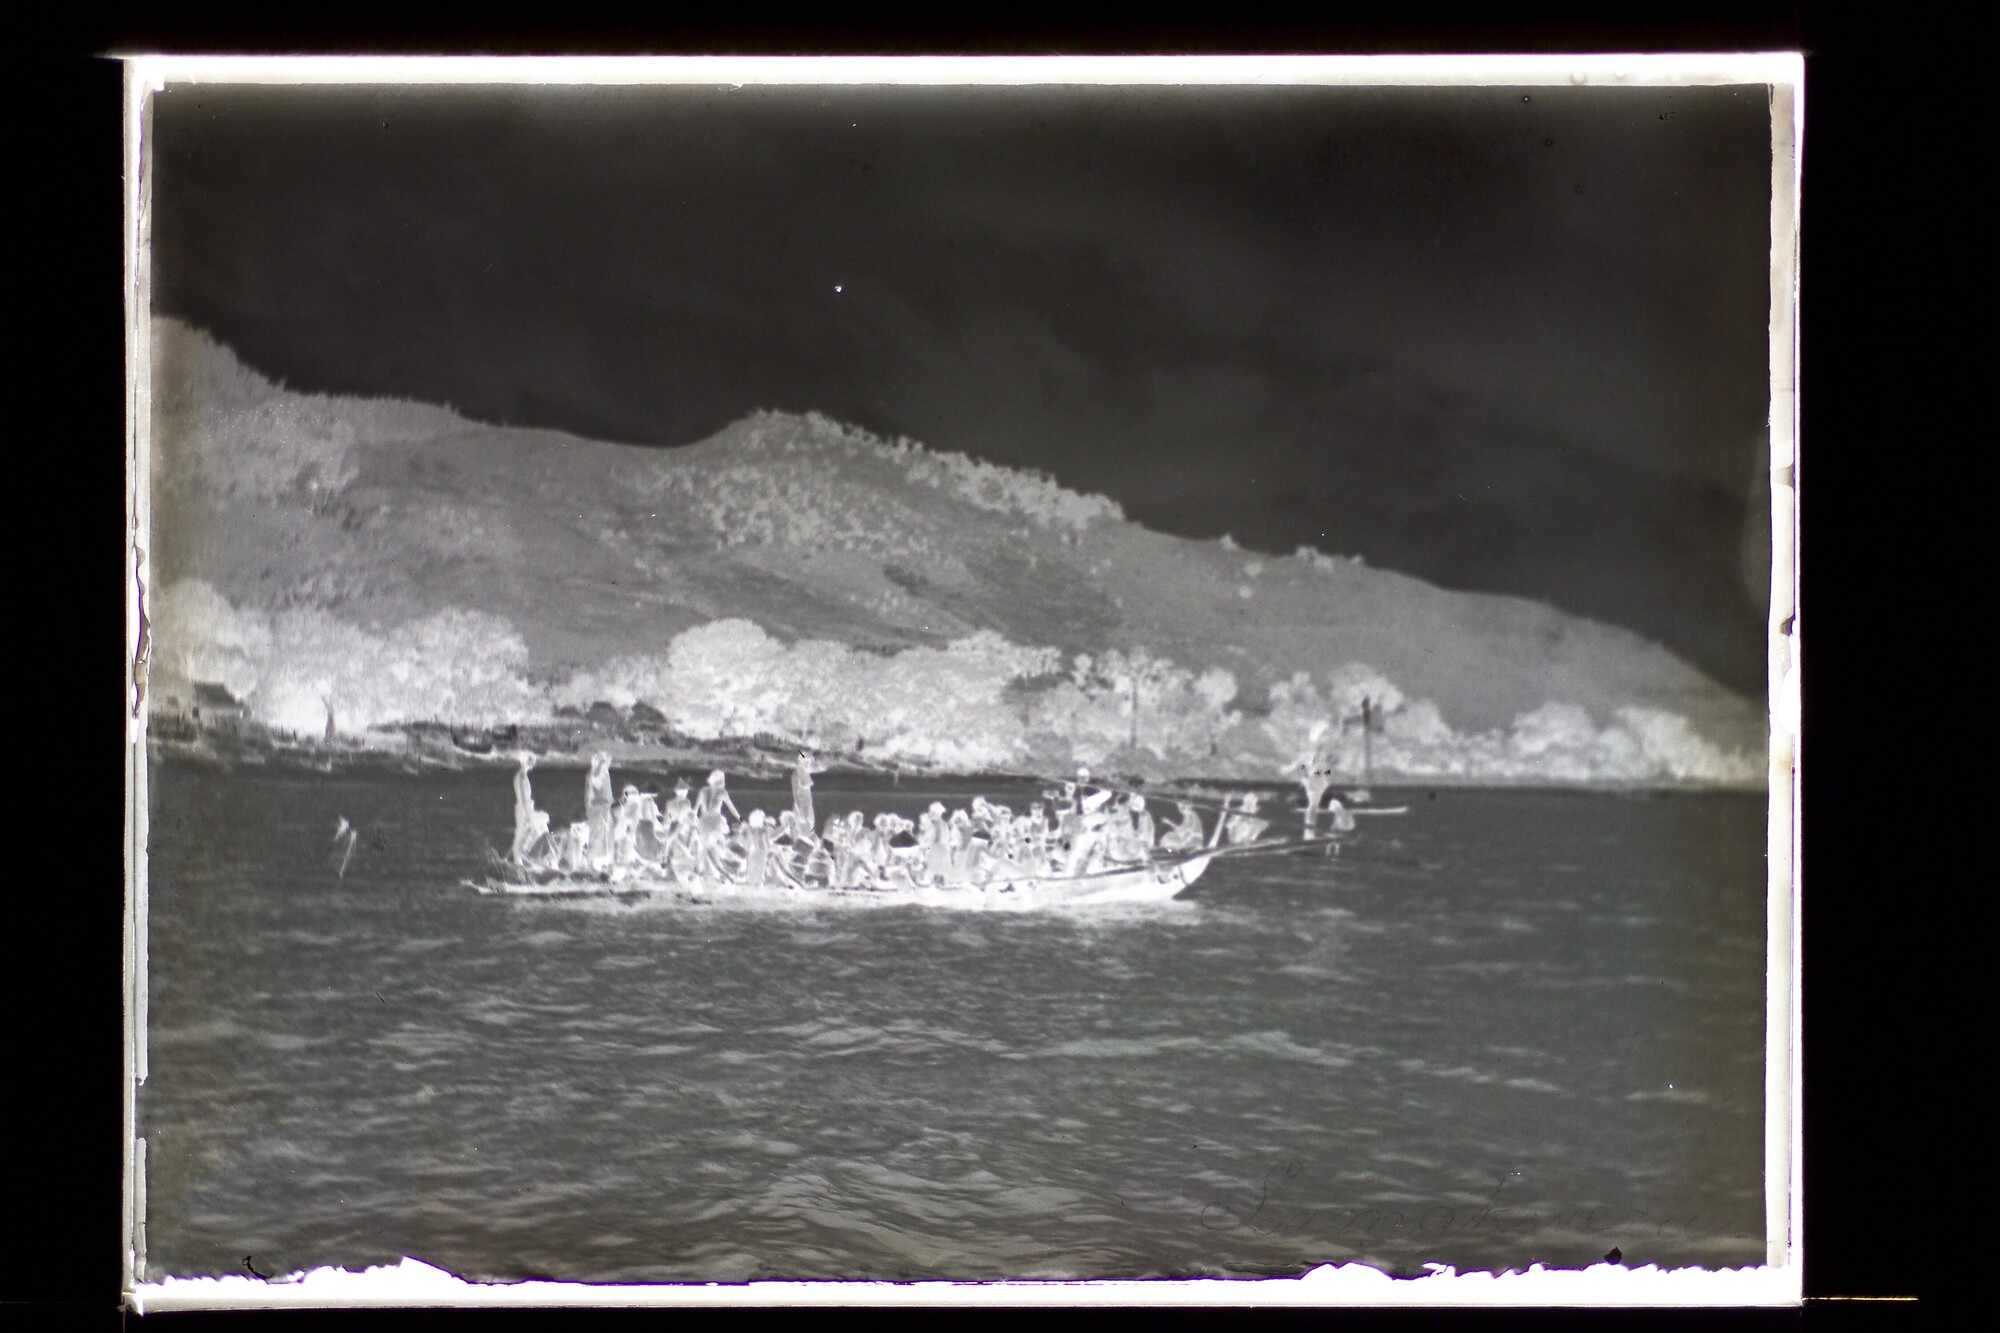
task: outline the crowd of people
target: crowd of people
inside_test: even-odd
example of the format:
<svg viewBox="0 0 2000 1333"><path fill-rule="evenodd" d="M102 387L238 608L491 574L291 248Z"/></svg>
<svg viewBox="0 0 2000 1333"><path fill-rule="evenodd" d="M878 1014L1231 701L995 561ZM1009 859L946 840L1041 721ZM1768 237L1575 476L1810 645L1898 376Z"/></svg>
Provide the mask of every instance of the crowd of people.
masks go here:
<svg viewBox="0 0 2000 1333"><path fill-rule="evenodd" d="M620 880L644 879L768 888L874 889L908 887L972 887L1101 873L1194 854L1213 844L1256 842L1269 827L1252 792L1225 804L1216 827L1208 831L1195 804L1182 800L1164 826L1157 824L1145 798L1093 782L1088 768L1044 792L1021 812L976 796L962 809L935 800L915 821L890 811L868 818L856 810L815 822L811 756L800 752L791 772L792 805L775 813L737 808L722 771L712 771L698 791L681 779L666 800L629 783L615 793L609 756L593 755L586 779L585 818L558 830L535 804L530 778L535 757L523 752L514 778L515 830L509 860L521 870Z"/></svg>

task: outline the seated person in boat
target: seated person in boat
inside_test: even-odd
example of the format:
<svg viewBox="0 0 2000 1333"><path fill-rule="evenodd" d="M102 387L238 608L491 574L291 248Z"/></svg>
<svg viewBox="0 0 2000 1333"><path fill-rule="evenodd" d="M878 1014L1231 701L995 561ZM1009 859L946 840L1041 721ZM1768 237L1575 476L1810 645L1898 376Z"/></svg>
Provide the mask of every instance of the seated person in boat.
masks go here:
<svg viewBox="0 0 2000 1333"><path fill-rule="evenodd" d="M557 860L558 868L566 874L577 875L591 873L592 863L589 853L590 829L588 821L575 821L569 825L565 834L559 836L560 845Z"/></svg>
<svg viewBox="0 0 2000 1333"><path fill-rule="evenodd" d="M741 882L748 887L757 888L765 887L772 872L771 841L773 830L762 809L753 809L737 827L735 837L742 860Z"/></svg>
<svg viewBox="0 0 2000 1333"><path fill-rule="evenodd" d="M517 858L518 863L528 868L543 869L554 867L555 861L550 816L545 812L535 809L531 814L527 843Z"/></svg>
<svg viewBox="0 0 2000 1333"><path fill-rule="evenodd" d="M1128 798L1126 810L1111 823L1110 855L1112 860L1125 864L1134 864L1151 859L1155 841L1155 826L1142 795L1135 793Z"/></svg>
<svg viewBox="0 0 2000 1333"><path fill-rule="evenodd" d="M1204 845L1206 837L1199 812L1187 801L1177 801L1178 816L1161 837L1159 844L1161 850L1174 853L1181 853L1198 850Z"/></svg>
<svg viewBox="0 0 2000 1333"><path fill-rule="evenodd" d="M1342 802L1336 794L1327 798L1326 807L1329 814L1329 822L1332 831L1337 833L1353 831L1356 827L1355 816Z"/></svg>
<svg viewBox="0 0 2000 1333"><path fill-rule="evenodd" d="M676 780L673 793L661 813L671 831L683 822L691 828L695 821L694 808L689 796L690 786L685 778Z"/></svg>
<svg viewBox="0 0 2000 1333"><path fill-rule="evenodd" d="M977 852L971 818L964 809L951 811L945 822L944 846L945 850L943 878L947 883L960 886L973 883L977 866Z"/></svg>
<svg viewBox="0 0 2000 1333"><path fill-rule="evenodd" d="M802 880L810 884L826 887L834 883L835 863L832 851L823 836L814 838L799 867L799 873Z"/></svg>
<svg viewBox="0 0 2000 1333"><path fill-rule="evenodd" d="M796 810L791 807L778 812L774 840L774 849L780 851L796 872L803 867L813 845L817 844L817 837L808 826L802 834Z"/></svg>
<svg viewBox="0 0 2000 1333"><path fill-rule="evenodd" d="M905 886L915 885L919 880L923 847L916 834L916 825L905 817L887 812L876 818L884 834L888 858L884 871L884 882Z"/></svg>
<svg viewBox="0 0 2000 1333"><path fill-rule="evenodd" d="M851 815L837 815L829 818L824 831L823 840L831 861L831 872L828 882L829 887L839 889L855 887L865 872L853 836L854 828Z"/></svg>
<svg viewBox="0 0 2000 1333"><path fill-rule="evenodd" d="M1239 807L1240 813L1226 814L1226 840L1232 844L1248 843L1257 840L1269 826L1269 821L1257 816L1259 798L1256 792L1246 792L1240 797Z"/></svg>

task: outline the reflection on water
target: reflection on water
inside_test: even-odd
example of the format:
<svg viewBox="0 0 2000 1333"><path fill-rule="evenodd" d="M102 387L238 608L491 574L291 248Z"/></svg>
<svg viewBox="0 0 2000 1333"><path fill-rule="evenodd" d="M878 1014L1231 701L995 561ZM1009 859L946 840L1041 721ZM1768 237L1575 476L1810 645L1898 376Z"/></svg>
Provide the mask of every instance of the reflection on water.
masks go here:
<svg viewBox="0 0 2000 1333"><path fill-rule="evenodd" d="M1618 1246L1626 1263L1737 1265L1762 1261L1763 801L1755 797L1413 792L1409 817L1368 821L1339 856L1216 863L1185 900L1159 906L1022 915L808 909L742 911L611 900L484 899L460 887L510 822L508 775L231 775L170 763L155 768L152 830L150 1076L139 1106L149 1152L148 1270L152 1275L361 1267L411 1255L471 1278L657 1281L786 1277L1247 1275L1353 1260L1411 1274L1429 1260L1465 1269L1588 1264ZM822 807L919 810L937 788L864 792L822 782ZM344 814L363 836L344 878L331 832ZM738 804L783 805L779 788L739 784ZM572 817L554 775L537 775L558 820Z"/></svg>

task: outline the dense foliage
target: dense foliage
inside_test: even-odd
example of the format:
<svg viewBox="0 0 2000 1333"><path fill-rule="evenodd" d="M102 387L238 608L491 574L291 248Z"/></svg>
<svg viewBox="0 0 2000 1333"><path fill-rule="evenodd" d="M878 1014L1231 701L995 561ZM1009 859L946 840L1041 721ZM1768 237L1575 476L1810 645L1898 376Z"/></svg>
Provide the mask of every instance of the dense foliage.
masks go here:
<svg viewBox="0 0 2000 1333"><path fill-rule="evenodd" d="M1496 730L1458 731L1429 700L1414 699L1366 664L1349 663L1319 675L1301 671L1272 685L1260 706L1245 706L1227 669L1193 670L1143 648L1069 657L985 630L944 645L875 652L815 638L785 643L748 619L722 619L684 630L652 653L632 654L552 680L534 679L521 635L500 616L453 611L394 626L363 626L311 608L268 613L236 607L204 583L189 581L168 588L155 604L155 698L166 706L186 705L199 681L222 686L261 724L296 735L345 734L428 721L480 726L544 721L558 708L649 706L680 736L700 742L775 735L836 753L959 771L1089 763L1151 773L1269 776L1290 770L1315 751L1337 774L1360 775L1367 755L1380 777L1639 782L1662 780L1754 785L1763 779L1763 756L1716 747L1671 711L1625 707L1603 725L1579 706L1553 701Z"/></svg>

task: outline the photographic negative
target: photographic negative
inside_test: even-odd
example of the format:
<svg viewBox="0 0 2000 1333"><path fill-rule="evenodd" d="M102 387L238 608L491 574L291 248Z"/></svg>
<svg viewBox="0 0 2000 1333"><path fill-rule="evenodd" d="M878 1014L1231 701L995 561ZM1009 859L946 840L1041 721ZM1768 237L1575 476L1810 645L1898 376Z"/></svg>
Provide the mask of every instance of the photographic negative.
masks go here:
<svg viewBox="0 0 2000 1333"><path fill-rule="evenodd" d="M279 1302L388 1266L416 1291L672 1300L922 1280L969 1301L1061 1281L1088 1295L1230 1283L1277 1298L1454 1299L1451 1274L1513 1274L1523 1300L1588 1270L1730 1270L1727 1300L1794 1299L1791 926L1794 801L1791 328L1798 59L397 62L132 60L131 1284L140 1305Z"/></svg>

